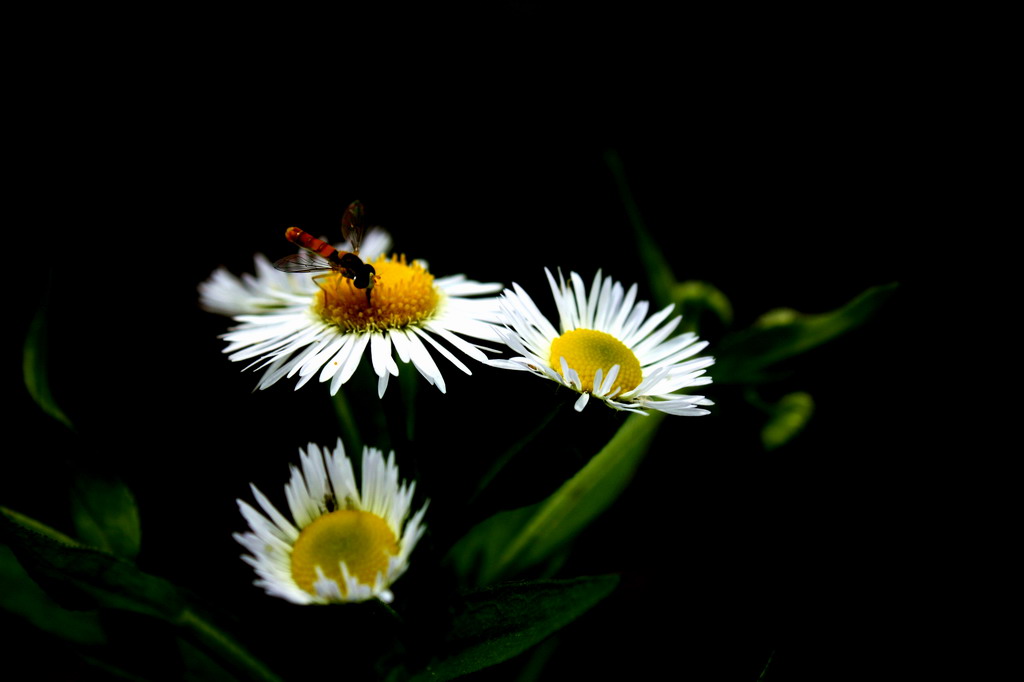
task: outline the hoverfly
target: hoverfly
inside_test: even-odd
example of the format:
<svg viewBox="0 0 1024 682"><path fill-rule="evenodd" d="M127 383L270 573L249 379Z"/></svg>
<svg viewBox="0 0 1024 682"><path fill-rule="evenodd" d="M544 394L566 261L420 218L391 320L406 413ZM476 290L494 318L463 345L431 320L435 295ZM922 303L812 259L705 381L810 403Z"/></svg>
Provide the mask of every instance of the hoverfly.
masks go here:
<svg viewBox="0 0 1024 682"><path fill-rule="evenodd" d="M274 263L275 268L282 271L294 273L325 273L336 272L351 280L354 286L359 289L365 289L368 305L371 301L371 291L376 281L376 273L374 267L359 258L358 253L365 230L363 220L364 208L358 199L349 205L342 219L342 236L352 245L352 251L341 251L297 227L289 227L284 234L287 240L313 253L297 253L282 258ZM318 275L315 279L324 275Z"/></svg>

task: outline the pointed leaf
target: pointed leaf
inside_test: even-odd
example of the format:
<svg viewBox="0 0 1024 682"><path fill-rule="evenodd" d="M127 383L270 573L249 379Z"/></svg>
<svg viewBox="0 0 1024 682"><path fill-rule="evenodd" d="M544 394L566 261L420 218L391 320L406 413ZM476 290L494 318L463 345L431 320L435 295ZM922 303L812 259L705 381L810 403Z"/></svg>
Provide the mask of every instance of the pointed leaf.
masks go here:
<svg viewBox="0 0 1024 682"><path fill-rule="evenodd" d="M216 657L224 666L248 679L277 682L278 678L239 644L186 604L178 589L166 580L143 572L128 561L95 549L83 546L40 522L0 506L0 535L10 546L21 564L36 582L60 605L69 609L108 609L128 611L147 615L176 625L184 637Z"/></svg>
<svg viewBox="0 0 1024 682"><path fill-rule="evenodd" d="M42 630L66 640L80 644L97 645L105 642L105 636L97 613L83 611L72 611L60 607L32 580L18 562L10 548L0 544L0 608L8 612L22 617L28 623Z"/></svg>
<svg viewBox="0 0 1024 682"><path fill-rule="evenodd" d="M484 585L484 578L492 574L501 554L536 514L540 506L536 504L525 507L498 512L475 526L452 547L446 559L465 582Z"/></svg>
<svg viewBox="0 0 1024 682"><path fill-rule="evenodd" d="M49 415L69 428L73 428L71 421L63 412L56 403L50 391L48 377L47 354L46 321L45 309L41 308L33 319L23 349L23 376L26 387L33 400Z"/></svg>
<svg viewBox="0 0 1024 682"><path fill-rule="evenodd" d="M608 595L618 583L618 576L608 575L561 580L549 580L498 585L465 595L464 600L465 608L455 619L452 631L444 650L428 667L413 678L416 682L449 680L497 664L521 653L568 624Z"/></svg>
<svg viewBox="0 0 1024 682"><path fill-rule="evenodd" d="M750 383L763 379L762 371L774 364L805 352L867 322L895 291L898 284L870 288L842 307L829 313L811 315L785 309L776 310L766 314L751 328L726 338L715 347L714 383Z"/></svg>
<svg viewBox="0 0 1024 682"><path fill-rule="evenodd" d="M144 573L128 562L106 553L79 544L31 519L5 508L0 508L0 531L7 539L22 565L57 601L68 608L76 609L101 607L133 611L172 621L182 612L183 602L174 587L164 580Z"/></svg>
<svg viewBox="0 0 1024 682"><path fill-rule="evenodd" d="M132 558L138 553L140 542L140 527L137 509L133 495L126 485L118 478L85 473L80 473L74 480L72 488L72 514L78 536L83 543L121 557Z"/></svg>
<svg viewBox="0 0 1024 682"><path fill-rule="evenodd" d="M661 412L648 415L631 415L602 450L598 453L573 477L541 504L529 521L506 546L495 564L489 566L483 577L484 582L533 566L550 557L614 502L631 479L665 415Z"/></svg>

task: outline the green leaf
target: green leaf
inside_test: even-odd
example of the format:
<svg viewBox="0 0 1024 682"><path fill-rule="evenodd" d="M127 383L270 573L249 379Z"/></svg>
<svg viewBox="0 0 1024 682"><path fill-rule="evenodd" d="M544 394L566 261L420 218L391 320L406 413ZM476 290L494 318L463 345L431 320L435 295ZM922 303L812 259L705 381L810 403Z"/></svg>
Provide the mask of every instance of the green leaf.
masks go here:
<svg viewBox="0 0 1024 682"><path fill-rule="evenodd" d="M70 420L57 405L50 391L48 378L47 355L47 328L45 308L40 308L32 320L23 350L23 374L26 387L33 400L42 408L44 412L71 429L74 428Z"/></svg>
<svg viewBox="0 0 1024 682"><path fill-rule="evenodd" d="M87 473L78 473L72 484L72 514L78 536L83 543L122 557L131 558L138 554L141 536L139 517L134 498L129 488L118 478Z"/></svg>
<svg viewBox="0 0 1024 682"><path fill-rule="evenodd" d="M59 606L32 580L19 563L8 546L0 544L0 608L24 618L26 622L44 631L71 642L86 645L100 645L106 640L97 612L71 611Z"/></svg>
<svg viewBox="0 0 1024 682"><path fill-rule="evenodd" d="M32 533L43 536L46 542L64 546L79 546L78 542L70 537L36 520L0 505L0 529L5 535L9 535L16 540L23 535L31 537Z"/></svg>
<svg viewBox="0 0 1024 682"><path fill-rule="evenodd" d="M788 442L802 430L814 412L814 402L811 396L805 392L795 392L786 395L777 403L771 407L772 415L761 431L762 442L766 450L772 450L781 446Z"/></svg>
<svg viewBox="0 0 1024 682"><path fill-rule="evenodd" d="M535 565L551 556L614 502L631 479L657 429L664 417L664 413L654 413L649 415L632 414L602 450L598 453L576 474L540 505L525 526L509 541L496 561L483 575L483 581L488 582Z"/></svg>
<svg viewBox="0 0 1024 682"><path fill-rule="evenodd" d="M183 637L215 657L219 663L247 679L276 682L280 679L224 632L218 629L186 602L177 588L166 580L143 572L127 560L82 545L37 521L0 506L0 536L8 542L21 564L35 581L60 605L69 609L110 609L138 613L171 623L178 627Z"/></svg>
<svg viewBox="0 0 1024 682"><path fill-rule="evenodd" d="M127 561L101 551L83 546L29 518L0 506L0 529L24 567L60 604L72 609L112 608L132 611L172 621L183 611L184 604L176 589L167 581L144 573Z"/></svg>
<svg viewBox="0 0 1024 682"><path fill-rule="evenodd" d="M536 514L540 506L540 503L526 507L498 512L475 526L453 546L446 558L464 582L482 585L487 577L493 574L498 561L502 553Z"/></svg>
<svg viewBox="0 0 1024 682"><path fill-rule="evenodd" d="M417 682L448 680L486 668L516 656L568 624L610 594L619 581L616 575L502 584L464 595L464 609L454 620L452 631L441 654L424 670L412 678Z"/></svg>
<svg viewBox="0 0 1024 682"><path fill-rule="evenodd" d="M713 375L716 384L737 383L752 383L764 380L763 371L772 365L803 353L860 326L870 319L895 291L898 285L894 283L870 288L839 309L825 314L803 314L787 309L779 309L767 313L751 328L725 338L716 347L714 353L716 360Z"/></svg>

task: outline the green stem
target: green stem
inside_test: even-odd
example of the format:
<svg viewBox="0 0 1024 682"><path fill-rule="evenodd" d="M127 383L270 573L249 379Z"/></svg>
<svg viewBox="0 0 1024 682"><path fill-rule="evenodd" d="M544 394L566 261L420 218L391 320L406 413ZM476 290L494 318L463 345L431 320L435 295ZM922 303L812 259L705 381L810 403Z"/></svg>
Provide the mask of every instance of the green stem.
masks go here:
<svg viewBox="0 0 1024 682"><path fill-rule="evenodd" d="M357 454L361 453L363 444L360 435L359 428L348 401L343 388L333 396L333 402L342 433L342 438L348 452Z"/></svg>
<svg viewBox="0 0 1024 682"><path fill-rule="evenodd" d="M416 407L420 378L410 364L409 370L400 372L398 379L399 380L402 402L404 406L405 418L404 423L406 440L410 442L415 439Z"/></svg>
<svg viewBox="0 0 1024 682"><path fill-rule="evenodd" d="M648 276L653 300L659 308L672 303L672 289L676 281L664 253L653 240L645 224L627 181L624 167L620 157L613 149L605 152L605 160L612 175L627 216L628 221L635 234L641 258Z"/></svg>
<svg viewBox="0 0 1024 682"><path fill-rule="evenodd" d="M762 682L765 678L765 676L774 656L775 652L774 649L770 655L763 668L758 678L758 682Z"/></svg>
<svg viewBox="0 0 1024 682"><path fill-rule="evenodd" d="M474 504L480 497L484 491L511 460L524 449L529 443L534 442L543 431L549 427L559 413L564 411L559 404L546 411L539 422L528 433L497 457L488 471L481 479L476 490L467 502L468 506Z"/></svg>
<svg viewBox="0 0 1024 682"><path fill-rule="evenodd" d="M269 670L264 664L255 658L239 644L194 612L186 608L178 617L177 622L191 638L193 642L214 656L229 668L243 675L248 679L264 682L282 682L282 679Z"/></svg>
<svg viewBox="0 0 1024 682"><path fill-rule="evenodd" d="M404 625L404 620L400 614L393 608L388 604L384 602L379 599L375 600L386 613L391 617L400 625Z"/></svg>

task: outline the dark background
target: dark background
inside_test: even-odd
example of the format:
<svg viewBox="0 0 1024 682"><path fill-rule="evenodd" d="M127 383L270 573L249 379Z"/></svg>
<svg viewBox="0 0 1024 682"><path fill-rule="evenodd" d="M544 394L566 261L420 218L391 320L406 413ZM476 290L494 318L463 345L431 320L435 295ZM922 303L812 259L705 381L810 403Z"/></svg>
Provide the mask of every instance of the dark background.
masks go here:
<svg viewBox="0 0 1024 682"><path fill-rule="evenodd" d="M524 285L540 303L549 301L543 267L577 270L589 282L597 268L628 283L646 284L605 154L618 153L642 215L678 278L710 281L732 299L738 329L775 306L820 313L840 306L868 287L901 280L902 290L872 324L789 364L762 398L807 389L818 407L807 430L784 449L765 454L757 441L760 417L735 387L707 387L717 404L709 418L670 418L624 498L582 536L560 576L621 572L622 583L614 595L565 631L549 662L551 677L615 670L647 679L669 665L700 679L755 680L770 655L769 680L863 665L893 645L918 596L907 574L921 537L898 499L918 458L907 440L900 378L919 292L915 269L931 237L920 208L944 199L926 179L938 162L916 95L894 71L836 54L823 61L805 53L778 60L732 59L724 52L719 60L677 61L668 73L643 60L540 63L499 60L474 77L452 80L444 69L404 81L365 79L357 67L313 90L261 59L236 72L230 60L179 72L170 58L110 79L69 63L55 80L60 96L35 109L22 174L27 219L18 230L23 255L15 257L18 338L38 304L49 305L51 382L55 397L81 431L74 440L60 435L19 390L18 424L39 446L19 450L3 483L4 504L68 529L54 457L79 448L115 468L135 490L143 525L142 567L207 597L244 622L241 634L285 670L295 610L258 592L230 534L244 527L233 500L247 497L250 480L277 500L298 446L336 438L326 388L312 384L293 394L289 380L254 394L255 376L220 355L228 320L200 311L195 287L221 264L236 274L251 271L254 252L273 259L291 251L281 232L292 224L315 234L335 234L345 204L357 197L394 237L396 250L429 260L433 272ZM431 533L466 519L435 491L457 489L490 454L487 432L506 433L552 387L531 377L482 368L469 378L441 362L449 394L429 394L437 441L414 443L423 493L432 497ZM522 466L571 474L617 416L596 403L587 408L564 450L536 453ZM539 483L499 498L518 507L544 494ZM431 587L412 570L396 587ZM713 342L726 331L712 326L704 335ZM525 657L499 671L512 676Z"/></svg>

